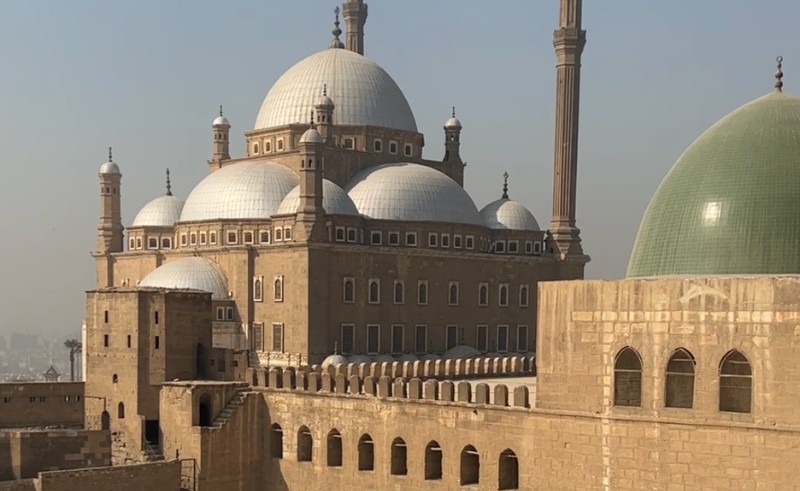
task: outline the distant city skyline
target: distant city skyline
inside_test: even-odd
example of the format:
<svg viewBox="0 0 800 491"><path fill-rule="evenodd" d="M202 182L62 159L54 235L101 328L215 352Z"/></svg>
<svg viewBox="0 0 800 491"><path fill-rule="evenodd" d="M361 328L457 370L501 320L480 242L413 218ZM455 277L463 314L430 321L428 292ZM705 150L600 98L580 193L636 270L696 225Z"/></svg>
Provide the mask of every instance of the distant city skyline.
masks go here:
<svg viewBox="0 0 800 491"><path fill-rule="evenodd" d="M320 0L282 4L279 12L268 2L252 0L224 6L209 1L131 4L87 0L79 2L22 2L5 5L0 21L0 40L8 47L0 87L6 112L1 122L6 177L0 181L3 204L0 221L5 237L0 269L7 279L0 296L1 311L19 313L13 327L0 327L2 336L17 331L47 335L78 331L84 312L83 292L93 287L94 265L88 254L94 246L98 212L97 171L110 145L122 170L123 223L129 224L141 205L164 192L164 169L171 168L174 194L184 197L206 173L211 149L211 122L220 103L232 125L232 155L243 155L244 137L272 83L291 65L330 43L334 3ZM771 90L776 55L784 55L785 92L799 92L800 54L793 33L800 6L787 0L676 2L586 2L584 16L588 42L583 59L577 218L586 252L592 256L587 278L622 278L637 228L650 196L678 156L702 131L732 109ZM503 172L510 173L510 196L529 207L544 228L550 223L555 79L552 32L557 24L557 2L509 0L492 9L475 0L372 2L366 26L366 55L382 64L403 90L426 137L425 157L440 158L444 151L442 125L454 104L464 127L461 153L467 161L465 185L479 208L500 196Z"/></svg>

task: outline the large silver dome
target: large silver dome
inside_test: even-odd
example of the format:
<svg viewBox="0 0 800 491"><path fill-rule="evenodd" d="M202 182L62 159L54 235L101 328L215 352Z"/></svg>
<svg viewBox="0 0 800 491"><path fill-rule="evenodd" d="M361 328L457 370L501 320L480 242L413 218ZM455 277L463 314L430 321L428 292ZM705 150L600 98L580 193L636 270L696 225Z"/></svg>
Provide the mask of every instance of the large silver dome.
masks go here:
<svg viewBox="0 0 800 491"><path fill-rule="evenodd" d="M337 214L342 215L360 215L354 203L343 189L331 181L323 178L323 208L326 214L333 215ZM300 186L298 185L287 194L277 211L276 215L296 213L300 203Z"/></svg>
<svg viewBox="0 0 800 491"><path fill-rule="evenodd" d="M483 220L486 226L492 229L501 229L520 230L539 231L540 229L538 222L530 211L523 205L507 198L502 198L485 206L480 213Z"/></svg>
<svg viewBox="0 0 800 491"><path fill-rule="evenodd" d="M137 214L132 223L131 228L140 227L171 227L179 220L185 201L172 195L165 195L156 198L146 204Z"/></svg>
<svg viewBox="0 0 800 491"><path fill-rule="evenodd" d="M396 163L382 165L366 169L354 177L345 189L361 214L374 219L455 223L482 225L483 221L474 203L465 190L448 176L430 167L411 163Z"/></svg>
<svg viewBox="0 0 800 491"><path fill-rule="evenodd" d="M283 199L299 183L299 179L288 167L272 162L244 162L226 166L203 179L189 195L181 213L180 222L190 221L228 219L267 219L276 212Z"/></svg>
<svg viewBox="0 0 800 491"><path fill-rule="evenodd" d="M285 72L272 87L263 102L254 125L255 130L297 123L306 123L325 86L335 105L333 124L352 125L369 125L417 132L415 119L406 98L395 82L379 65L360 54L343 49L326 49L302 60Z"/></svg>
<svg viewBox="0 0 800 491"><path fill-rule="evenodd" d="M225 300L229 298L227 284L224 274L214 262L202 257L190 257L166 263L154 270L142 279L138 286L171 289L191 289L204 291L212 293L212 300Z"/></svg>

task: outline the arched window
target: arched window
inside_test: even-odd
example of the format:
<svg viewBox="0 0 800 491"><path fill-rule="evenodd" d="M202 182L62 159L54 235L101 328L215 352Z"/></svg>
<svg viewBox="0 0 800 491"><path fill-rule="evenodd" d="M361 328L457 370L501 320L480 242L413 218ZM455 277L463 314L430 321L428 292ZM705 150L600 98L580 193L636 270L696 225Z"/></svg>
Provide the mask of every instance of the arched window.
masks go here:
<svg viewBox="0 0 800 491"><path fill-rule="evenodd" d="M375 279L371 279L369 282L369 296L368 301L372 304L378 304L380 301L380 296L379 281Z"/></svg>
<svg viewBox="0 0 800 491"><path fill-rule="evenodd" d="M666 373L665 402L666 407L683 408L693 408L693 399L695 368L695 361L693 357L687 350L680 348L673 353L668 362Z"/></svg>
<svg viewBox="0 0 800 491"><path fill-rule="evenodd" d="M468 445L462 450L460 458L460 484L463 486L479 483L480 467L479 455L475 447Z"/></svg>
<svg viewBox="0 0 800 491"><path fill-rule="evenodd" d="M305 426L301 426L298 431L297 440L297 458L298 462L311 462L312 460L313 441L310 430Z"/></svg>
<svg viewBox="0 0 800 491"><path fill-rule="evenodd" d="M391 475L407 475L407 449L405 441L401 438L396 438L392 441L391 448Z"/></svg>
<svg viewBox="0 0 800 491"><path fill-rule="evenodd" d="M506 284L502 284L499 288L499 296L498 300L499 302L499 306L508 306L508 285Z"/></svg>
<svg viewBox="0 0 800 491"><path fill-rule="evenodd" d="M747 413L751 412L752 384L752 370L747 358L737 350L732 350L723 357L720 366L720 376L719 411Z"/></svg>
<svg viewBox="0 0 800 491"><path fill-rule="evenodd" d="M374 444L370 434L363 434L359 440L358 447L358 471L370 471L374 470Z"/></svg>
<svg viewBox="0 0 800 491"><path fill-rule="evenodd" d="M110 428L110 414L105 409L101 414L101 429L104 430L109 430Z"/></svg>
<svg viewBox="0 0 800 491"><path fill-rule="evenodd" d="M404 286L403 282L399 280L395 282L394 289L394 304L404 304Z"/></svg>
<svg viewBox="0 0 800 491"><path fill-rule="evenodd" d="M125 415L125 409L124 404L123 402L119 402L118 407L118 419L124 419Z"/></svg>
<svg viewBox="0 0 800 491"><path fill-rule="evenodd" d="M459 301L459 286L457 282L451 282L449 288L449 305L453 306L458 305Z"/></svg>
<svg viewBox="0 0 800 491"><path fill-rule="evenodd" d="M256 278L254 282L253 291L253 297L255 301L261 301L263 292L262 289L262 282L260 278Z"/></svg>
<svg viewBox="0 0 800 491"><path fill-rule="evenodd" d="M276 423L271 426L270 435L270 449L271 457L277 459L283 458L283 432L281 426Z"/></svg>
<svg viewBox="0 0 800 491"><path fill-rule="evenodd" d="M276 278L274 284L274 301L283 301L283 278L284 277L280 276Z"/></svg>
<svg viewBox="0 0 800 491"><path fill-rule="evenodd" d="M442 480L442 450L437 441L432 441L427 444L425 451L425 468L424 470L425 480Z"/></svg>
<svg viewBox="0 0 800 491"><path fill-rule="evenodd" d="M349 303L354 302L354 280L351 278L345 278L343 286L343 301Z"/></svg>
<svg viewBox="0 0 800 491"><path fill-rule="evenodd" d="M341 435L335 428L329 432L327 439L327 465L330 467L342 467L342 444Z"/></svg>
<svg viewBox="0 0 800 491"><path fill-rule="evenodd" d="M425 281L420 281L418 285L418 305L426 305L428 301L428 297L427 282Z"/></svg>
<svg viewBox="0 0 800 491"><path fill-rule="evenodd" d="M641 358L635 350L629 347L625 347L616 356L614 368L614 406L641 406L641 391L642 367Z"/></svg>
<svg viewBox="0 0 800 491"><path fill-rule="evenodd" d="M522 307L527 307L529 303L529 299L528 286L526 285L522 285L521 287L520 285L519 296L519 306Z"/></svg>
<svg viewBox="0 0 800 491"><path fill-rule="evenodd" d="M519 489L519 484L518 463L516 454L511 449L506 449L500 454L498 476L498 490L512 490Z"/></svg>
<svg viewBox="0 0 800 491"><path fill-rule="evenodd" d="M479 306L487 306L488 304L488 285L484 283L482 283L479 287Z"/></svg>
<svg viewBox="0 0 800 491"><path fill-rule="evenodd" d="M112 382L113 384L117 384L118 382L118 376L115 372L112 377Z"/></svg>

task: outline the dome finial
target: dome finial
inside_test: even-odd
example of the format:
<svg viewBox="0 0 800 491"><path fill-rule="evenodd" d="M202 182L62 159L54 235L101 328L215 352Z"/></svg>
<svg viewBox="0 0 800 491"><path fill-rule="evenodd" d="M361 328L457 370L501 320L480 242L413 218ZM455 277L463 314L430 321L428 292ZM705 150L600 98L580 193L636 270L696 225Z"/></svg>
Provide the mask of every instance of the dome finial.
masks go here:
<svg viewBox="0 0 800 491"><path fill-rule="evenodd" d="M310 111L310 127L311 129L315 129L314 114L314 110Z"/></svg>
<svg viewBox="0 0 800 491"><path fill-rule="evenodd" d="M171 186L170 175L170 171L168 167L166 170L166 195L168 196L172 196Z"/></svg>
<svg viewBox="0 0 800 491"><path fill-rule="evenodd" d="M776 82L775 82L774 86L778 92L782 91L783 84L782 79L783 76L782 67L783 56L779 56L776 58L777 66L777 70L775 73Z"/></svg>
<svg viewBox="0 0 800 491"><path fill-rule="evenodd" d="M323 95L324 97L327 96L327 86L326 82L323 86Z"/></svg>
<svg viewBox="0 0 800 491"><path fill-rule="evenodd" d="M455 118L455 106L452 106L452 117Z"/></svg>
<svg viewBox="0 0 800 491"><path fill-rule="evenodd" d="M502 199L509 199L508 192L508 180L509 174L505 171L503 175L504 180L503 191Z"/></svg>
<svg viewBox="0 0 800 491"><path fill-rule="evenodd" d="M112 147L109 146L108 149L108 162L113 162L112 151Z"/></svg>
<svg viewBox="0 0 800 491"><path fill-rule="evenodd" d="M340 9L338 6L334 9L335 17L334 28L331 33L334 35L334 39L331 43L329 47L332 48L344 48L344 45L339 38L342 33L339 20Z"/></svg>
<svg viewBox="0 0 800 491"><path fill-rule="evenodd" d="M223 107L221 104L219 107L219 116L222 117L223 117Z"/></svg>
<svg viewBox="0 0 800 491"><path fill-rule="evenodd" d="M335 342L334 345L334 354L336 355L340 354L338 352L338 342Z"/></svg>

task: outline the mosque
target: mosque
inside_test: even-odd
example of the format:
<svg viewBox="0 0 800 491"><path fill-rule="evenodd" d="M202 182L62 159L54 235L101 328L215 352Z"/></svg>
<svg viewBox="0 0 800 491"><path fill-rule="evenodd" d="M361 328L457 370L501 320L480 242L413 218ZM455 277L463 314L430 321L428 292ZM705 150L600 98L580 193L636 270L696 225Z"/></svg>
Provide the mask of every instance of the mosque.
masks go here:
<svg viewBox="0 0 800 491"><path fill-rule="evenodd" d="M800 449L800 263L797 252L800 206L800 99L784 92L781 57L771 90L719 120L687 148L661 183L643 217L625 279L609 281L582 280L586 263L575 216L581 54L586 41L580 0L560 0L559 26L555 32L556 100L552 216L547 230L503 188L500 199L479 209L463 188L464 166L459 149L462 126L454 114L444 123L444 157L440 162L422 159L423 140L404 95L386 72L363 56L367 7L362 0L347 0L337 12L332 44L291 67L269 90L252 131L246 132L247 155L234 160L229 154L230 123L221 112L212 123L213 148L208 174L183 201L168 191L144 206L125 232L120 216L121 169L111 158L99 169L101 212L96 251L97 287L88 293L83 335L85 384L1 384L0 428L49 424L45 446L37 433L0 431L0 490L49 491L76 489L239 491L329 489L477 490L796 489ZM347 31L343 42L338 15L342 12ZM81 429L58 429L70 421ZM5 474L18 479L5 488Z"/></svg>

